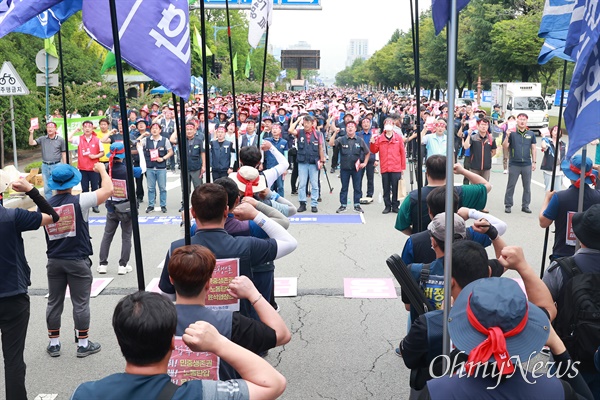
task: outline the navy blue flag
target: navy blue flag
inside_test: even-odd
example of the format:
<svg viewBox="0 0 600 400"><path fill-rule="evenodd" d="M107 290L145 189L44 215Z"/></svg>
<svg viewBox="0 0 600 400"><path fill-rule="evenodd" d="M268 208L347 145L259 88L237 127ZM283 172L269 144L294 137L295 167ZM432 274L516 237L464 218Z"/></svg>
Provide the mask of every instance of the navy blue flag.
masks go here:
<svg viewBox="0 0 600 400"><path fill-rule="evenodd" d="M121 56L125 61L139 71L145 74L183 99L187 100L190 94L191 67L188 0L116 0ZM113 40L110 14L109 1L92 1L86 0L83 4L83 23L88 34L107 49L113 51Z"/></svg>
<svg viewBox="0 0 600 400"><path fill-rule="evenodd" d="M571 23L566 42L566 52L575 59L576 63L570 87L567 104L564 115L569 138L569 145L567 154L569 158L582 147L600 136L600 48L599 44L600 34L600 8L593 5L588 5L586 0L578 0L573 12Z"/></svg>
<svg viewBox="0 0 600 400"><path fill-rule="evenodd" d="M450 18L451 6L451 0L432 0L432 14L435 30L436 37L444 28L447 24ZM459 12L465 7L466 7L470 0L457 0L457 12Z"/></svg>
<svg viewBox="0 0 600 400"><path fill-rule="evenodd" d="M567 35L571 20L573 9L577 0L546 0L544 11L539 29L538 36L545 39L538 58L538 64L544 64L554 57L558 57L570 61L574 60L565 53L565 47Z"/></svg>
<svg viewBox="0 0 600 400"><path fill-rule="evenodd" d="M18 28L48 9L60 3L63 0L0 0L0 38L11 32Z"/></svg>
<svg viewBox="0 0 600 400"><path fill-rule="evenodd" d="M14 30L14 31L32 35L44 39L52 37L59 31L62 23L75 13L82 9L82 0L62 0L61 2L39 14Z"/></svg>

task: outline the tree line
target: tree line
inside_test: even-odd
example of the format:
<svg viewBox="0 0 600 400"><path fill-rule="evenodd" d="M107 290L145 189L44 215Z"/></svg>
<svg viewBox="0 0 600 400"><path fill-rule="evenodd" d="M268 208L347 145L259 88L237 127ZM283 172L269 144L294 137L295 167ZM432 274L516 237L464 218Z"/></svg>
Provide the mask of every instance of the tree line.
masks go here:
<svg viewBox="0 0 600 400"><path fill-rule="evenodd" d="M544 41L537 36L545 0L471 0L469 4L459 15L456 74L456 86L461 94L464 89L475 90L480 74L483 87L489 89L492 81L503 81L541 82L544 94L561 86L563 61L556 58L544 65L537 64L537 58ZM411 27L407 32L396 30L387 44L366 60L358 59L350 66L336 75L337 86L392 88L408 88L414 90L413 32ZM435 37L431 8L419 14L418 24L420 49L419 54L421 88L445 90L447 86L447 40L446 29ZM567 82L569 82L573 69L573 63L568 63Z"/></svg>

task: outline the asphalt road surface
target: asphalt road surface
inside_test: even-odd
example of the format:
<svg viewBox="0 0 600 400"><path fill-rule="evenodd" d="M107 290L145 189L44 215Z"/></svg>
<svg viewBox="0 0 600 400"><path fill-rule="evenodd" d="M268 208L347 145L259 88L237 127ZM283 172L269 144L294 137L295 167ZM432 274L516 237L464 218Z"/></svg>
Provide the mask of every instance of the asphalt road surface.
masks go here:
<svg viewBox="0 0 600 400"><path fill-rule="evenodd" d="M408 397L409 372L394 351L406 331L407 314L400 299L362 299L344 298L343 278L393 278L385 263L387 257L402 250L406 237L393 228L396 214L382 215L383 205L377 202L381 188L381 175L375 175L375 203L365 206L365 224L292 224L289 229L300 244L295 252L276 263L276 277L298 277L298 293L296 297L278 298L281 314L293 333L290 344L269 352L267 358L289 381L282 399L395 399ZM137 290L136 271L120 277L116 272L120 248L119 231L115 237L109 260L108 274L100 276L96 271L103 226L90 226L94 252L94 277L110 277L115 278L102 293L91 300L91 321L90 340L101 342L102 352L83 359L77 359L73 335L72 308L67 299L62 322L62 356L51 359L45 351L48 342L45 320L47 285L45 273L46 255L43 231L28 232L24 236L27 257L32 270L31 301L31 315L25 353L27 365L27 386L30 399L66 399L81 382L97 379L116 372L122 372L125 365L112 330L111 318L114 307L122 296ZM512 214L504 214L503 200L507 179L501 164L494 164L491 177L492 188L487 207L491 213L507 222L508 230L504 237L507 244L524 246L527 259L536 272L540 270L544 232L538 225L538 214L544 195L542 172L533 172L531 215L520 212L521 183L517 186ZM145 284L161 274L157 266L161 264L170 242L183 236L182 227L170 225L140 225ZM319 214L334 214L339 204L340 183L333 173L329 175L335 190L331 195L322 176L323 202L319 204ZM168 215L175 216L180 204L181 194L177 175L169 174ZM4 380L0 378L0 393L4 394ZM145 217L146 202L139 207ZM297 197L287 195L289 199L297 203ZM459 183L462 177L456 177L454 182ZM102 205L100 216L106 212ZM131 265L135 265L133 251Z"/></svg>

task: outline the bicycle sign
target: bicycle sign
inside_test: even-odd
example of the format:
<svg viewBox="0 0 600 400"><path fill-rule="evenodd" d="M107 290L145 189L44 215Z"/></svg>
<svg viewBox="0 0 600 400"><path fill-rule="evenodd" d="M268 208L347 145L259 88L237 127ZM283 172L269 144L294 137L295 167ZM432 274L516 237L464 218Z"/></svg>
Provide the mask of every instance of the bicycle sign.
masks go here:
<svg viewBox="0 0 600 400"><path fill-rule="evenodd" d="M9 61L5 61L0 70L0 96L8 96L25 95L29 94L29 90L23 82L21 78L16 71L13 65Z"/></svg>
<svg viewBox="0 0 600 400"><path fill-rule="evenodd" d="M9 84L13 85L16 83L16 79L12 76L8 74L3 75L5 76L0 77L0 85L5 85L7 82L7 80Z"/></svg>

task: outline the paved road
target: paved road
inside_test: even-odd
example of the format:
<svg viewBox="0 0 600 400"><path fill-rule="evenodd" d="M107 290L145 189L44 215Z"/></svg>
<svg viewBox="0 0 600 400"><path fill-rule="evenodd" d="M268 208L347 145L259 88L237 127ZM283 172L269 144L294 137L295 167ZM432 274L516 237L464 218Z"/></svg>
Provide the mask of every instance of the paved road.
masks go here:
<svg viewBox="0 0 600 400"><path fill-rule="evenodd" d="M394 399L407 397L409 372L393 351L405 332L407 314L399 299L348 299L343 297L343 278L393 278L384 261L391 253L400 253L407 237L393 229L395 214L382 215L383 204L364 205L366 224L336 225L310 225L292 224L290 230L300 243L294 254L276 262L276 277L298 277L298 297L278 299L282 314L293 334L290 344L270 352L266 358L288 378L288 387L282 399ZM124 370L124 365L111 326L111 316L115 305L123 295L135 291L137 287L136 272L123 276L115 274L120 244L113 245L108 276L115 278L101 295L91 300L92 318L90 339L102 343L103 349L99 354L77 360L71 334L73 328L70 303L64 307L62 332L63 350L61 358L52 359L44 352L47 344L45 313L47 286L45 274L45 244L42 230L24 234L27 255L32 271L31 299L32 307L25 355L28 366L27 387L32 400L39 394L57 394L56 399L67 399L79 383ZM540 171L534 172L532 215L519 212L521 189L519 184L515 193L515 206L512 214L504 214L503 199L507 178L502 172L501 165L494 165L491 181L494 187L489 197L488 209L510 225L504 239L508 244L524 246L528 260L535 269L539 270L544 232L537 224L537 214L543 198L542 175ZM157 266L163 258L169 243L184 234L178 225L141 225L141 237L146 284L161 273ZM334 176L330 176L335 189L332 195L326 189L319 209L321 214L334 214L338 204L340 184ZM180 199L176 175L168 178L174 187L168 193L168 215L176 215ZM98 253L103 227L93 225L90 229L95 252ZM376 199L380 190L380 176L376 175ZM94 258L94 277L100 277L95 271L97 254ZM4 393L3 379L0 379L0 393Z"/></svg>

